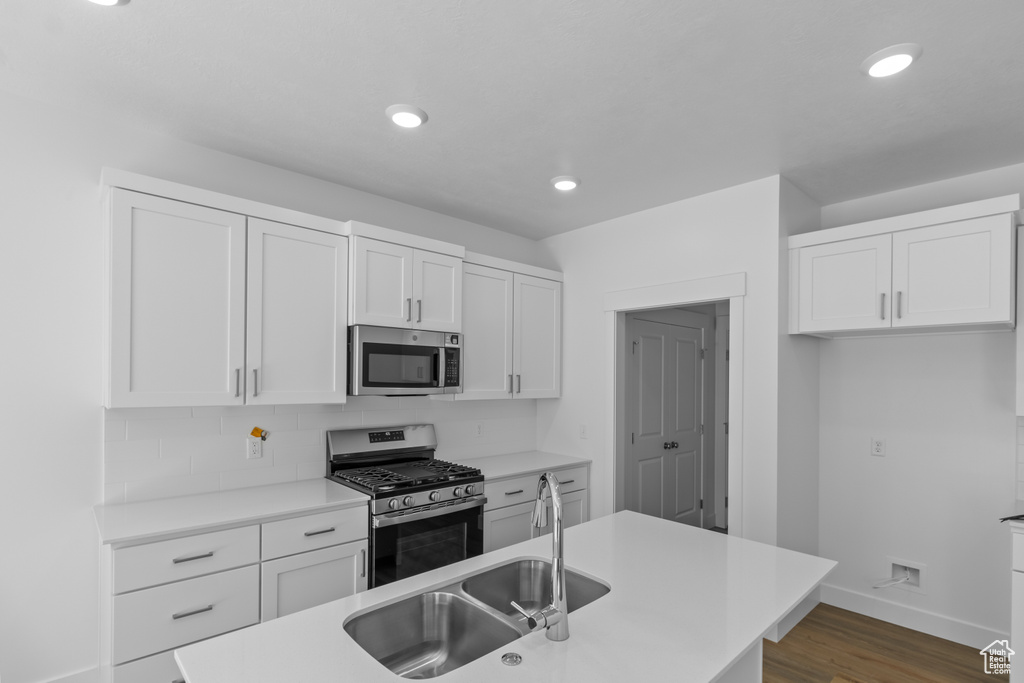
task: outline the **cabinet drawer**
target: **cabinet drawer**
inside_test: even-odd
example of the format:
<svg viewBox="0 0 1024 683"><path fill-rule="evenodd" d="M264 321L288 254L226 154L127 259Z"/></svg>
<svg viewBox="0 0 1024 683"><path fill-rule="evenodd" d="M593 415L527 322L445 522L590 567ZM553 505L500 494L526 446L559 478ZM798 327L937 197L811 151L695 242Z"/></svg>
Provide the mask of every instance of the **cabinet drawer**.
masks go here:
<svg viewBox="0 0 1024 683"><path fill-rule="evenodd" d="M262 559L266 560L366 538L368 534L368 509L365 505L360 507L326 512L283 520L262 525Z"/></svg>
<svg viewBox="0 0 1024 683"><path fill-rule="evenodd" d="M491 481L485 481L484 492L487 499L486 509L495 509L533 500L536 495L539 475L535 474L521 477Z"/></svg>
<svg viewBox="0 0 1024 683"><path fill-rule="evenodd" d="M256 525L119 549L113 551L113 593L118 594L255 563L259 561L259 531Z"/></svg>
<svg viewBox="0 0 1024 683"><path fill-rule="evenodd" d="M587 466L575 468L553 471L559 482L560 492L563 494L588 488Z"/></svg>
<svg viewBox="0 0 1024 683"><path fill-rule="evenodd" d="M172 650L167 652L113 667L111 683L186 683L175 661Z"/></svg>
<svg viewBox="0 0 1024 683"><path fill-rule="evenodd" d="M1013 532L1012 537L1012 568L1017 571L1024 571L1024 533Z"/></svg>
<svg viewBox="0 0 1024 683"><path fill-rule="evenodd" d="M259 622L259 567L255 565L117 596L113 600L113 663L118 664Z"/></svg>

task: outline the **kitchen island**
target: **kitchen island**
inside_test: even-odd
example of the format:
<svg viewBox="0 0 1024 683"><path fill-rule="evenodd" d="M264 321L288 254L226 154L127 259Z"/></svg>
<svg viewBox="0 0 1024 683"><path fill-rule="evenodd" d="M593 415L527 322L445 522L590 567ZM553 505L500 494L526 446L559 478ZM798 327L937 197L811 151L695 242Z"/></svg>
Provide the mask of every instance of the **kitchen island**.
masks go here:
<svg viewBox="0 0 1024 683"><path fill-rule="evenodd" d="M565 530L565 566L609 585L612 591L569 615L570 638L562 643L548 640L543 632L530 634L439 678L448 683L488 681L617 681L630 680L715 681L761 681L761 638L821 583L836 562L629 512L621 512ZM346 619L359 612L451 583L489 567L520 558L550 559L551 536L544 536L398 582L179 649L175 656L188 683L277 683L284 681L327 683L401 680L361 649L343 629ZM523 657L519 666L502 665L501 654L514 651Z"/></svg>

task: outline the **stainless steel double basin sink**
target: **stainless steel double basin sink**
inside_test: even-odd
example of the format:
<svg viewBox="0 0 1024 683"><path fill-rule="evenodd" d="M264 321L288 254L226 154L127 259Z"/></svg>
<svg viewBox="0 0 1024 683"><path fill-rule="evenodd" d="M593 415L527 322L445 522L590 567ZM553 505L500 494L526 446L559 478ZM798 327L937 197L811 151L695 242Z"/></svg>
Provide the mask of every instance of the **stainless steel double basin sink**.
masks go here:
<svg viewBox="0 0 1024 683"><path fill-rule="evenodd" d="M518 639L529 632L525 618L510 605L513 600L532 613L550 602L550 563L542 560L522 559L487 569L453 584L419 594L354 615L345 622L344 629L365 651L394 673L410 679L433 678L458 668ZM570 613L607 594L611 589L604 584L566 569L566 591Z"/></svg>

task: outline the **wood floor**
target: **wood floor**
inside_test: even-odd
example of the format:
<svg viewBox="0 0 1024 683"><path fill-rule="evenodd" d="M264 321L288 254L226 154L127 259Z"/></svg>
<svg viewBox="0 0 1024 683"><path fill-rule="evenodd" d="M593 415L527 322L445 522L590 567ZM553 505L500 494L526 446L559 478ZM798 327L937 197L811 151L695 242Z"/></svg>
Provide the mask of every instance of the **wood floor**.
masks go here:
<svg viewBox="0 0 1024 683"><path fill-rule="evenodd" d="M845 683L929 683L1008 682L1008 675L985 675L983 658L976 649L931 636L824 604L819 604L777 644L764 640L763 683L830 683L834 680Z"/></svg>

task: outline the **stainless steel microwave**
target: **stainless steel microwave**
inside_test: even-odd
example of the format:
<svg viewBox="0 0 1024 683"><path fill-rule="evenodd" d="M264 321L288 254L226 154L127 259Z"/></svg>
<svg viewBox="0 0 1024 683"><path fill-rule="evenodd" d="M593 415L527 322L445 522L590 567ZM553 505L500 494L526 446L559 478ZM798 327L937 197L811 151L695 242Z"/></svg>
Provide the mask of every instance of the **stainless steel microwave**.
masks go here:
<svg viewBox="0 0 1024 683"><path fill-rule="evenodd" d="M358 325L349 328L349 395L373 395L400 396L457 393L462 393L461 334Z"/></svg>

